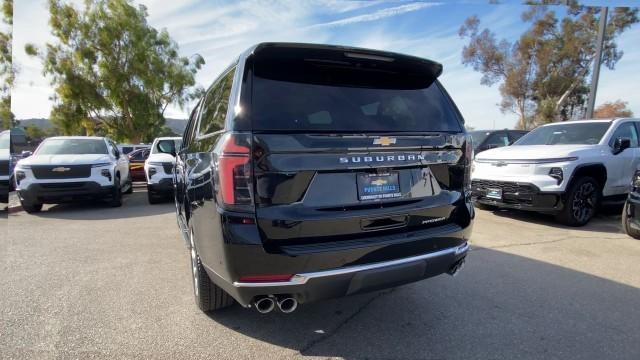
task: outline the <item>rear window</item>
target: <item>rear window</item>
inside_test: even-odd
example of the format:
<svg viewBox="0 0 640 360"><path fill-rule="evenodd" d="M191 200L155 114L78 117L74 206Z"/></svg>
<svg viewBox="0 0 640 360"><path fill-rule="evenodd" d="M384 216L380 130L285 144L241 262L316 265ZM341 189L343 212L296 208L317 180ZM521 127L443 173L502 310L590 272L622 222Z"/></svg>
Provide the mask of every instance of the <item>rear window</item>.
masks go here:
<svg viewBox="0 0 640 360"><path fill-rule="evenodd" d="M433 81L428 87L421 89L399 89L334 86L274 80L255 77L253 85L252 107L253 129L258 130L297 131L375 132L408 132L461 131L461 126L454 108L437 83Z"/></svg>
<svg viewBox="0 0 640 360"><path fill-rule="evenodd" d="M130 146L123 146L121 149L122 153L127 154L128 154L134 150L134 148Z"/></svg>

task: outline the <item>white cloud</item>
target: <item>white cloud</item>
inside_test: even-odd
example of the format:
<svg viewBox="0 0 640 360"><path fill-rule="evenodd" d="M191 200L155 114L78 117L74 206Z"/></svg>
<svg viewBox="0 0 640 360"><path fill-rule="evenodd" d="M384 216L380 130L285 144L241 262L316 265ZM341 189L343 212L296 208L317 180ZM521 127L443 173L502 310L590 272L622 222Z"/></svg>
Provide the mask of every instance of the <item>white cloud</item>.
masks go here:
<svg viewBox="0 0 640 360"><path fill-rule="evenodd" d="M411 3L389 8L381 9L367 14L357 15L350 17L313 25L312 28L321 27L331 27L348 25L365 22L370 22L406 13L411 12L430 7L440 5L437 3Z"/></svg>

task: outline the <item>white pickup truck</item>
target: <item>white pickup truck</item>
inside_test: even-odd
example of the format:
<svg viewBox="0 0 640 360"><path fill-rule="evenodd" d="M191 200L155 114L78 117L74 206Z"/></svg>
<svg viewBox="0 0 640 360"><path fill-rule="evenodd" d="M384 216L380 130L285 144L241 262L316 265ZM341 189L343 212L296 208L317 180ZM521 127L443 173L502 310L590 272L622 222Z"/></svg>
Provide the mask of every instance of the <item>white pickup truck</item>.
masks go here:
<svg viewBox="0 0 640 360"><path fill-rule="evenodd" d="M563 223L572 226L584 226L594 215L599 204L604 201L621 202L626 198L634 171L640 160L639 136L640 120L625 118L609 120L589 120L554 123L541 126L524 136L511 146L489 150L478 154L474 161L472 173L472 194L476 203L486 207L503 207L552 213Z"/></svg>
<svg viewBox="0 0 640 360"><path fill-rule="evenodd" d="M99 137L94 137L72 136L74 137L54 137L45 139L30 157L20 160L16 165L14 172L17 193L24 210L30 213L41 211L43 203L59 203L79 200L100 199L107 199L111 206L122 206L122 193L130 193L132 189L128 160L126 156L122 155L113 141L107 138Z"/></svg>

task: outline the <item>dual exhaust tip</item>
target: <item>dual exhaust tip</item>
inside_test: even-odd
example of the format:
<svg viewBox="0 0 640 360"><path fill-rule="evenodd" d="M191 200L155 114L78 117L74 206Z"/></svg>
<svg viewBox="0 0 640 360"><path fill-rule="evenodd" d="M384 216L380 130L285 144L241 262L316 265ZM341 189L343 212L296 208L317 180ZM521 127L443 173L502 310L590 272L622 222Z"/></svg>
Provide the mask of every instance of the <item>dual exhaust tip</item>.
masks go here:
<svg viewBox="0 0 640 360"><path fill-rule="evenodd" d="M447 272L448 274L452 276L456 276L459 272L464 266L466 258L467 257L463 257L463 258L456 262Z"/></svg>
<svg viewBox="0 0 640 360"><path fill-rule="evenodd" d="M267 296L258 297L253 301L253 305L259 313L264 314L271 312L277 306L281 312L286 313L291 313L296 310L298 304L297 300L293 297L289 295L279 296L269 295Z"/></svg>

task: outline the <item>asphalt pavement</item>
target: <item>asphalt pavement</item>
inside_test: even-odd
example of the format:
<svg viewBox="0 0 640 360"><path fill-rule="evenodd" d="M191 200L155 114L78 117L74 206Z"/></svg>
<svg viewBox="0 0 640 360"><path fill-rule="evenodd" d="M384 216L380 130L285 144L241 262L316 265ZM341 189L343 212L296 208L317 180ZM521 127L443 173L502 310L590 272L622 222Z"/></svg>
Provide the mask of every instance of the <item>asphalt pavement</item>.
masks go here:
<svg viewBox="0 0 640 360"><path fill-rule="evenodd" d="M497 212L479 211L472 236L473 249L463 270L457 277L445 275L390 290L299 306L293 314L272 313L265 315L236 306L210 315L200 312L193 301L188 254L176 226L172 203L148 205L142 189L126 197L121 209L92 204L46 206L43 212L33 216L20 211L0 220L0 235L7 234L0 244L0 359L65 358L265 359L298 358L394 359L640 359L640 242L620 233L619 215L601 215L586 227L578 229L564 228L546 216L512 211Z"/></svg>

